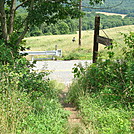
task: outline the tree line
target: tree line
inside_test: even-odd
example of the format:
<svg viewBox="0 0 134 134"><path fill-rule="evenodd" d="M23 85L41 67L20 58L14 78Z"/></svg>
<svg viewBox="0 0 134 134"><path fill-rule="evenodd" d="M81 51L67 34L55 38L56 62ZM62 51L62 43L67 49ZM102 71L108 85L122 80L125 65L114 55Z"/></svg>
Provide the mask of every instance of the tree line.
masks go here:
<svg viewBox="0 0 134 134"><path fill-rule="evenodd" d="M35 26L30 28L29 33L28 31L27 36L33 36L50 35L67 34L77 33L75 32L78 31L79 27L78 28L79 24L78 19L71 19L71 16L70 18L66 18L68 19L58 21L56 24L52 24L48 25L45 23L41 24L41 26L39 27ZM130 15L129 13L126 17L122 18L123 17L118 15L114 15L108 16L103 14L99 14L101 18L101 29L111 28L120 26L129 25L133 25L134 23L134 18L132 12ZM82 19L82 30L93 30L94 28L94 19L97 14L98 13L93 12L89 13L90 12L86 12Z"/></svg>

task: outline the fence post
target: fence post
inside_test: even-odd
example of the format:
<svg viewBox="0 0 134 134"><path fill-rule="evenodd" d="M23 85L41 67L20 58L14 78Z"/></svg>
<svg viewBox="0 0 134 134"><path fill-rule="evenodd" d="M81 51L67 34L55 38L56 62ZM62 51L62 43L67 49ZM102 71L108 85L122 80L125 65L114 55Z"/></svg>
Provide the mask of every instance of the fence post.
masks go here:
<svg viewBox="0 0 134 134"><path fill-rule="evenodd" d="M58 46L56 44L55 46L55 50L57 50Z"/></svg>
<svg viewBox="0 0 134 134"><path fill-rule="evenodd" d="M94 36L94 41L93 54L93 63L96 63L98 52L98 45L97 38L99 35L100 19L100 16L97 15L95 18L95 23Z"/></svg>

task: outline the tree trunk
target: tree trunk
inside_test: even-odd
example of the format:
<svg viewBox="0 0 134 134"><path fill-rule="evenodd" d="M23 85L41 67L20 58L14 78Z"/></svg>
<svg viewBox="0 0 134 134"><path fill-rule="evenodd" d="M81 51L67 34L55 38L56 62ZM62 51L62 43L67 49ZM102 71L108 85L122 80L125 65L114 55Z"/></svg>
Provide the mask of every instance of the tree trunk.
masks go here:
<svg viewBox="0 0 134 134"><path fill-rule="evenodd" d="M7 31L7 26L6 19L6 15L4 7L5 1L4 0L0 0L0 19L2 31L2 36L6 42L8 41L9 37Z"/></svg>
<svg viewBox="0 0 134 134"><path fill-rule="evenodd" d="M10 13L10 18L9 23L8 34L11 34L13 32L14 28L14 19L16 6L16 0L12 0L11 4Z"/></svg>

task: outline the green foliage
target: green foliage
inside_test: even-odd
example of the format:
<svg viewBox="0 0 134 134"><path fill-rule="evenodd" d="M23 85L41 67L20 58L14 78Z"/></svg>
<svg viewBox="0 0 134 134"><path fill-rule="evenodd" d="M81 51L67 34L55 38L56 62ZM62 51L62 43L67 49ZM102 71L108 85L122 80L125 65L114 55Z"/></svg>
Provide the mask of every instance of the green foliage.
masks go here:
<svg viewBox="0 0 134 134"><path fill-rule="evenodd" d="M130 13L125 17L134 17L134 13Z"/></svg>
<svg viewBox="0 0 134 134"><path fill-rule="evenodd" d="M65 60L78 60L80 58L80 54L76 53L72 53L74 52L71 53L68 55L62 58Z"/></svg>
<svg viewBox="0 0 134 134"><path fill-rule="evenodd" d="M9 67L11 66L6 65L2 65L0 69L0 102L1 100L0 109L0 121L1 119L0 128L1 128L0 131L1 134L6 133L17 133L17 130L21 128L21 122L23 122L24 118L26 118L28 114L29 112L30 114L31 109L29 95L28 97L26 93L23 93L19 91L18 90L19 76L20 78L19 74L12 71L11 70L13 69Z"/></svg>
<svg viewBox="0 0 134 134"><path fill-rule="evenodd" d="M68 18L67 19L58 21L56 24L52 24L48 25L45 23L42 24L41 27L38 28L38 30L33 30L36 28L31 28L29 32L28 31L28 36L34 36L47 35L51 35L66 34L75 33L79 30L78 25L78 19L74 19ZM134 18L130 17L132 18L127 17L123 18L119 15L110 15L110 16L102 14L99 14L101 18L101 27L99 28L104 29L111 28L120 26L129 25L133 25L134 23ZM94 29L94 20L95 16L99 13L91 12L92 13L85 12L85 14L82 19L82 30L87 30Z"/></svg>
<svg viewBox="0 0 134 134"><path fill-rule="evenodd" d="M13 63L13 56L10 48L6 46L5 47L4 41L0 40L0 59L2 64L11 63Z"/></svg>
<svg viewBox="0 0 134 134"><path fill-rule="evenodd" d="M26 49L25 47L19 46L14 46L10 44L13 43L15 39L15 36L14 38L15 35L12 35L11 39L13 39L9 41L8 44L5 44L4 40L2 38L0 41L0 61L1 61L0 65L3 64L8 64L13 65L15 61L16 63L17 61L18 60L23 56L19 54L18 50L22 50L22 51ZM21 42L21 46L22 44L25 45L25 40Z"/></svg>
<svg viewBox="0 0 134 134"><path fill-rule="evenodd" d="M36 100L34 99L37 98L43 95L46 97L48 97L48 98L56 95L56 91L55 93L54 90L50 90L50 85L49 80L47 80L43 81L43 77L47 75L47 73L39 73L38 76L36 72L26 72L28 73L24 73L22 77L20 77L19 85L17 86L19 86L19 90L27 93L30 94L32 100Z"/></svg>
<svg viewBox="0 0 134 134"><path fill-rule="evenodd" d="M90 5L103 4L101 3L106 1L105 0L91 0L89 1Z"/></svg>
<svg viewBox="0 0 134 134"><path fill-rule="evenodd" d="M101 98L98 97L94 98L88 96L90 95L79 98L79 108L81 111L81 115L83 118L83 120L86 125L86 126L90 126L90 127L93 132L97 131L98 134L116 134L114 133L123 134L132 134L131 124L131 120L134 113L133 113L132 109L128 110L125 110L125 109L118 106L118 108L110 108L112 107L107 108L104 104Z"/></svg>
<svg viewBox="0 0 134 134"><path fill-rule="evenodd" d="M133 63L134 55L133 37L134 33L130 33L130 35L124 35L125 37L125 41L126 47L122 49L124 50L124 54L123 52L124 57L122 56L120 60L115 60L114 56L114 52L111 50L112 48L111 46L107 48L110 49L107 53L108 59L107 59L103 61L101 57L99 59L97 63L95 64L93 64L85 69L82 68L84 67L77 66L74 69L75 76L80 77L78 80L80 84L82 89L84 92L95 93L99 93L103 94L107 93L110 94L115 95L117 99L123 102L121 103L132 103L133 101L133 93L134 95L133 86L134 81L133 76L133 67L134 61ZM87 71L82 71L85 70Z"/></svg>
<svg viewBox="0 0 134 134"><path fill-rule="evenodd" d="M64 134L65 129L64 131L65 124L67 120L67 115L68 115L61 107L57 101L51 99L51 100L44 99L42 98L43 99L38 99L34 102L34 106L35 104L37 108L38 106L38 113L36 114L33 113L28 116L26 120L28 120L22 124L23 127L27 127L28 132L33 133L39 134L42 133L52 134L50 133L57 134ZM42 102L43 100L43 104Z"/></svg>
<svg viewBox="0 0 134 134"><path fill-rule="evenodd" d="M70 88L68 96L68 100L75 103L78 107L80 109L83 120L87 126L92 126L93 131L98 131L98 133L106 133L112 134L116 133L123 134L132 133L132 124L131 120L134 115L133 109L134 105L134 72L134 33L131 32L129 35L124 34L124 41L126 46L123 49L123 55L117 59L113 50L113 48L117 46L111 46L105 47L108 49L107 54L107 59L102 59L101 55L97 62L89 66L85 67L78 65L75 67L73 69L75 79L73 83Z"/></svg>
<svg viewBox="0 0 134 134"><path fill-rule="evenodd" d="M85 69L79 62L78 66L77 64L74 64L75 67L73 68L74 78L79 78L80 76L85 74Z"/></svg>
<svg viewBox="0 0 134 134"><path fill-rule="evenodd" d="M58 98L58 94L59 92L55 87L54 83L50 81L47 79L43 79L44 76L47 76L48 72L40 73L38 73L32 72L31 67L33 67L25 58L22 58L18 59L14 59L14 64L12 64L0 65L0 102L1 100L0 109L0 121L1 119L0 126L0 132L1 134L8 133L20 134L25 133L45 133L43 132L49 133L60 134L64 133L65 130L64 130L67 119L68 114L63 110L59 102Z"/></svg>
<svg viewBox="0 0 134 134"><path fill-rule="evenodd" d="M27 32L30 28L34 30L29 32L30 36L38 36L42 34L42 33L41 29L36 28L41 26L41 24L46 23L47 25L54 24L60 20L63 20L71 16L71 20L73 18L79 18L82 14L78 7L78 0L76 1L70 1L66 0L58 1L51 0L53 1L39 0L33 1L13 0L15 1L9 0L5 1L0 1L0 11L1 15L0 20L0 35L3 40L5 44L6 45L10 46L11 49L14 56L15 57L18 51L22 48L23 48L21 43ZM69 33L69 29L68 25L62 22L59 27L61 34ZM19 8L22 11L18 11Z"/></svg>
<svg viewBox="0 0 134 134"><path fill-rule="evenodd" d="M41 36L42 35L42 31L41 30L40 31L38 27L34 27L32 30L32 27L29 33L30 35L28 36Z"/></svg>

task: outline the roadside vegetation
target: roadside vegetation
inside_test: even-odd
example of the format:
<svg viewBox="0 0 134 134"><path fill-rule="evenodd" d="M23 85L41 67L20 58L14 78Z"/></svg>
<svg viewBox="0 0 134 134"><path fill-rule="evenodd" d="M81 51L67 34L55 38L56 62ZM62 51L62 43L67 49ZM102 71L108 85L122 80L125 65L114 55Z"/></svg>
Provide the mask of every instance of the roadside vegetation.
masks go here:
<svg viewBox="0 0 134 134"><path fill-rule="evenodd" d="M64 111L59 101L59 91L60 91L55 84L55 83L47 79L44 79L44 76L47 76L49 72L37 73L33 71L32 70L33 64L31 64L24 58L15 59L12 55L11 50L7 47L1 42L0 43L0 51L5 52L1 55L0 59L4 62L0 62L0 134L45 134L64 134L65 132L65 126L67 122L68 113ZM6 55L7 57L4 56Z"/></svg>
<svg viewBox="0 0 134 134"><path fill-rule="evenodd" d="M119 45L121 44L116 44L116 46L112 46L106 47L107 51L107 57L104 61L101 54L98 58L98 62L84 68L80 64L75 66L73 70L75 78L70 88L68 95L68 101L75 104L80 112L80 115L87 129L88 133L97 134L132 134L134 131L134 121L133 123L134 115L134 110L133 112L134 106L134 33L131 32L130 34L123 34L124 38L124 44L122 50L122 56L117 57L116 51L112 51Z"/></svg>
<svg viewBox="0 0 134 134"><path fill-rule="evenodd" d="M84 124L84 130L86 133L101 134L112 134L116 133L121 134L133 134L134 102L134 33L124 34L124 44L122 48L122 56L118 55L118 58L114 50L120 47L118 43L114 46L110 46L106 48L107 50L105 62L103 59L103 54L101 53L98 59L97 63L91 65L84 68L80 65L74 66L74 73L75 79L73 83L70 88L68 95L68 102L74 103L80 111L80 115ZM30 64L25 58L21 58L17 59L13 57L10 49L5 46L1 41L0 51L5 52L1 56L2 61L0 65L0 132L2 134L6 133L21 134L30 134L34 133L38 134L42 133L51 134L63 134L67 133L67 118L69 114L68 112L64 111L59 101L58 94L59 96L59 91L57 87L53 82L48 79L44 79L44 76L48 76L49 72L36 73L32 71L33 64ZM80 128L75 128L75 132L81 131ZM6 54L8 58L4 59Z"/></svg>

